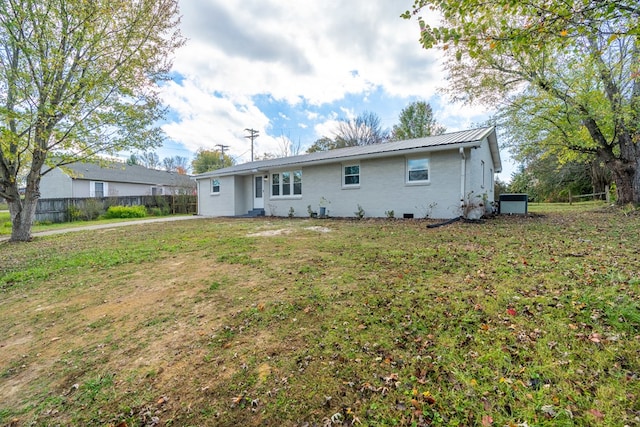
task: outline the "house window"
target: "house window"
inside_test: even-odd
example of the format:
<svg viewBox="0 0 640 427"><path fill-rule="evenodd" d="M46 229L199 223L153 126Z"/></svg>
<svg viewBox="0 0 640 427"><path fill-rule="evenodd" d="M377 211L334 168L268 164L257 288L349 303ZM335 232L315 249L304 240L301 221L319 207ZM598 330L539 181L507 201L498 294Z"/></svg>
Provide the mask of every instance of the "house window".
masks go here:
<svg viewBox="0 0 640 427"><path fill-rule="evenodd" d="M344 166L343 171L343 186L358 186L360 183L360 165L348 165Z"/></svg>
<svg viewBox="0 0 640 427"><path fill-rule="evenodd" d="M302 170L297 170L295 171L289 171L271 174L271 197L286 196L297 196L302 195Z"/></svg>
<svg viewBox="0 0 640 427"><path fill-rule="evenodd" d="M163 195L164 193L164 188L162 187L153 187L152 186L151 191L152 196Z"/></svg>
<svg viewBox="0 0 640 427"><path fill-rule="evenodd" d="M281 176L282 176L282 196L286 196L291 194L291 172L283 172Z"/></svg>
<svg viewBox="0 0 640 427"><path fill-rule="evenodd" d="M108 193L108 184L104 182L100 182L92 181L90 183L90 197L101 198L105 198Z"/></svg>
<svg viewBox="0 0 640 427"><path fill-rule="evenodd" d="M94 196L98 198L103 198L104 196L104 183L102 182L95 182L94 185Z"/></svg>
<svg viewBox="0 0 640 427"><path fill-rule="evenodd" d="M214 194L219 194L220 192L220 184L219 180L214 178L211 182L211 193Z"/></svg>
<svg viewBox="0 0 640 427"><path fill-rule="evenodd" d="M272 196L279 196L280 194L280 175L278 174L272 174L272 193L271 191Z"/></svg>
<svg viewBox="0 0 640 427"><path fill-rule="evenodd" d="M485 186L485 163L482 159L481 162L481 169L482 179L482 183L481 187L484 188Z"/></svg>
<svg viewBox="0 0 640 427"><path fill-rule="evenodd" d="M429 181L429 158L417 158L407 159L407 183L423 183Z"/></svg>
<svg viewBox="0 0 640 427"><path fill-rule="evenodd" d="M293 172L293 194L296 195L301 195L302 193L302 172L303 171L299 170Z"/></svg>

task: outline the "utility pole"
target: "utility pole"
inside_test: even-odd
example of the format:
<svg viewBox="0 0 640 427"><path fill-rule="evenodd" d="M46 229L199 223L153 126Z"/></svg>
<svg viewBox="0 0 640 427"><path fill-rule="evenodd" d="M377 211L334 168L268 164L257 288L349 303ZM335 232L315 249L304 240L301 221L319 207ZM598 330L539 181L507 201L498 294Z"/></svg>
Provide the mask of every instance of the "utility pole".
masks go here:
<svg viewBox="0 0 640 427"><path fill-rule="evenodd" d="M224 166L224 155L225 149L229 148L229 146L228 145L220 144L216 144L215 146L220 148L221 154L221 162Z"/></svg>
<svg viewBox="0 0 640 427"><path fill-rule="evenodd" d="M260 133L256 130L247 128L244 130L250 133L250 134L244 137L251 139L251 161L255 160L254 159L254 139L258 137Z"/></svg>

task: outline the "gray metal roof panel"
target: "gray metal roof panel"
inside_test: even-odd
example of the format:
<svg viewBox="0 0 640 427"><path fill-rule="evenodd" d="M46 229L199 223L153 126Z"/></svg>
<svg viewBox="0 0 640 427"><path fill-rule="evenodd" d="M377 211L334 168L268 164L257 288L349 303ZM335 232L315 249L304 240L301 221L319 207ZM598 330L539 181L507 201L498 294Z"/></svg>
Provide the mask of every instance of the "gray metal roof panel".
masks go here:
<svg viewBox="0 0 640 427"><path fill-rule="evenodd" d="M481 141L496 130L492 127L486 127L477 129L455 132L441 135L370 145L349 147L294 156L249 162L224 168L194 176L194 179L216 176L233 175L272 168L276 168L299 164L319 163L328 161L358 157L376 156L380 154L420 149L432 149L443 148L453 145L462 145Z"/></svg>

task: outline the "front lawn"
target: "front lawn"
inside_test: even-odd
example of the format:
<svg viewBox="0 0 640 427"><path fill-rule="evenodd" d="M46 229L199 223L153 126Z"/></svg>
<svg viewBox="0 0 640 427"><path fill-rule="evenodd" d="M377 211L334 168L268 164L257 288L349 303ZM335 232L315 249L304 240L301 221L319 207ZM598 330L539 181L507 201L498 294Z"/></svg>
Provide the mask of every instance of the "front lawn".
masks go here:
<svg viewBox="0 0 640 427"><path fill-rule="evenodd" d="M147 425L273 426L354 425L389 426L545 426L640 425L640 238L640 215L602 206L566 212L500 217L477 224L460 222L429 230L421 220L207 219L135 226L38 238L27 244L0 243L0 425L85 425L138 426Z"/></svg>

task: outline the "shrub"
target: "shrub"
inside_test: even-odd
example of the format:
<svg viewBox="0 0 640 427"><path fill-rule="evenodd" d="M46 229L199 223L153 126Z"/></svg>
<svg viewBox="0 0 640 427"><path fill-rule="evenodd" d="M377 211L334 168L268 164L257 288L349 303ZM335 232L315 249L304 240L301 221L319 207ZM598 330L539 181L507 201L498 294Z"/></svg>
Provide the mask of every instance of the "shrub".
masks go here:
<svg viewBox="0 0 640 427"><path fill-rule="evenodd" d="M71 222L80 220L82 216L82 212L78 207L74 205L70 205L67 209L68 220Z"/></svg>
<svg viewBox="0 0 640 427"><path fill-rule="evenodd" d="M105 214L105 218L109 219L114 218L141 218L146 216L146 208L143 206L110 206Z"/></svg>
<svg viewBox="0 0 640 427"><path fill-rule="evenodd" d="M166 216L170 214L170 211L168 207L152 207L148 209L151 216Z"/></svg>
<svg viewBox="0 0 640 427"><path fill-rule="evenodd" d="M103 206L102 202L96 199L85 199L83 206L80 207L80 211L81 211L79 219L83 219L89 221L97 219L103 211Z"/></svg>

